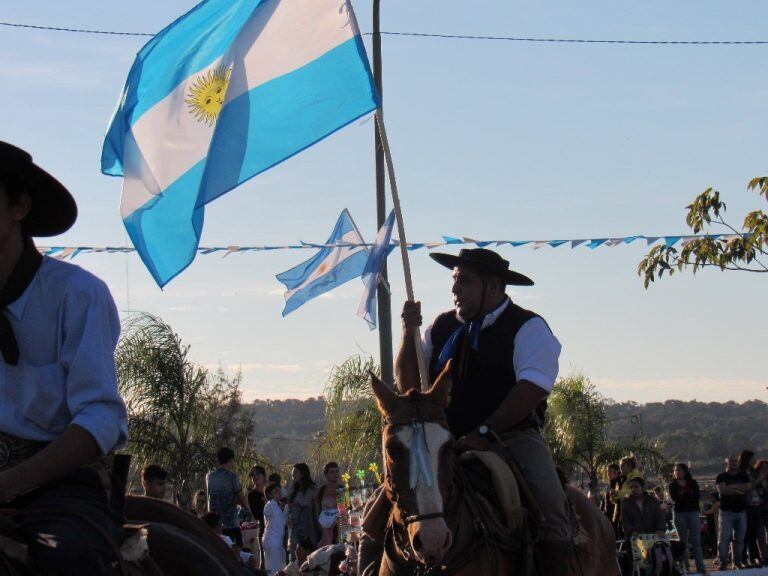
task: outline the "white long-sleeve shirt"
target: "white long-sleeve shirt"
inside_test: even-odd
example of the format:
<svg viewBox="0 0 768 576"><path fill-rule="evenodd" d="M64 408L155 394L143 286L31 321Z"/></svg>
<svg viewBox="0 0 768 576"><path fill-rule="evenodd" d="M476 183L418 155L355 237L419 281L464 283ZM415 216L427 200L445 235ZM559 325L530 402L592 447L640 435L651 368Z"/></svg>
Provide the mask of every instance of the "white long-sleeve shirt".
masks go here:
<svg viewBox="0 0 768 576"><path fill-rule="evenodd" d="M17 366L8 364L0 357L0 431L19 438L38 441L54 441L71 424L79 425L91 434L104 454L125 444L128 436L126 407L118 392L114 355L120 332L120 321L113 299L104 282L76 265L45 257L37 273L23 294L15 301L8 305L4 313L11 323L19 346L20 356Z"/></svg>

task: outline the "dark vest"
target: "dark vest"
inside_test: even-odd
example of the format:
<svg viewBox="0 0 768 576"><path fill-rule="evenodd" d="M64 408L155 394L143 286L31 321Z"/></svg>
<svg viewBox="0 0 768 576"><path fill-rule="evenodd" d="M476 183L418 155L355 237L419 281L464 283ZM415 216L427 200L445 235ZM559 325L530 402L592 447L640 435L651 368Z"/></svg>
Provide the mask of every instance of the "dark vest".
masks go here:
<svg viewBox="0 0 768 576"><path fill-rule="evenodd" d="M517 382L513 364L514 340L517 333L524 323L538 315L511 302L494 323L480 332L479 350L466 349L467 358L462 359L468 363L464 379L459 379L459 352L452 364L453 383L450 400L446 413L450 430L457 437L467 434L484 422L499 406ZM463 324L455 317L455 311L450 311L437 316L430 333L433 349L429 368L432 382L438 377L437 361L444 346L451 336ZM521 425L543 425L546 406L545 399L539 404L529 420ZM456 350L460 351L464 349L463 343L466 333L458 339Z"/></svg>

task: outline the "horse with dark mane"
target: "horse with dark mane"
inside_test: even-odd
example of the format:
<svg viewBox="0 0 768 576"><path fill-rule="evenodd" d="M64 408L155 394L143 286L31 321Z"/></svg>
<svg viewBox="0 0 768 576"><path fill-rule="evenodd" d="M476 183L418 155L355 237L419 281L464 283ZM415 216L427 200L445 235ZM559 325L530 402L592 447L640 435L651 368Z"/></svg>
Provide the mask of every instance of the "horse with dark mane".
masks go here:
<svg viewBox="0 0 768 576"><path fill-rule="evenodd" d="M120 559L114 573L123 576L241 576L244 571L233 551L202 521L189 513L167 502L139 496L126 496L126 518L130 524L126 525L126 540L122 543L109 542L105 534L105 541ZM17 528L12 522L13 510L0 510L0 576L37 576ZM54 515L61 512L56 510L42 510L38 512Z"/></svg>
<svg viewBox="0 0 768 576"><path fill-rule="evenodd" d="M384 552L379 571L379 576L395 576L425 574L458 575L536 575L536 568L532 557L530 516L520 504L516 485L512 487L518 505L517 512L505 515L498 503L479 494L478 484L466 465L467 456L457 456L445 416L451 388L450 370L447 366L429 390L424 393L413 389L402 395L396 393L372 375L372 385L378 408L384 419L382 438L384 463L386 472L385 489L392 506L384 544ZM610 576L616 574L615 539L609 522L591 502L577 490L571 489L567 493L581 528L579 544L569 566L563 566L562 576ZM486 460L483 453L479 453L477 459Z"/></svg>

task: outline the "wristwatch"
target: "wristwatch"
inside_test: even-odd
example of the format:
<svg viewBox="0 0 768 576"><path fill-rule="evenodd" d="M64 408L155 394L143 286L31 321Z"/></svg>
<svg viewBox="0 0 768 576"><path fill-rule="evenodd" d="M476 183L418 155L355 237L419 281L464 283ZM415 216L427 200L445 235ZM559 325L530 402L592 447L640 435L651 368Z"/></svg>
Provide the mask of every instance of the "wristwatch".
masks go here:
<svg viewBox="0 0 768 576"><path fill-rule="evenodd" d="M477 431L479 435L489 441L494 439L495 435L491 429L487 425L483 424L478 427Z"/></svg>

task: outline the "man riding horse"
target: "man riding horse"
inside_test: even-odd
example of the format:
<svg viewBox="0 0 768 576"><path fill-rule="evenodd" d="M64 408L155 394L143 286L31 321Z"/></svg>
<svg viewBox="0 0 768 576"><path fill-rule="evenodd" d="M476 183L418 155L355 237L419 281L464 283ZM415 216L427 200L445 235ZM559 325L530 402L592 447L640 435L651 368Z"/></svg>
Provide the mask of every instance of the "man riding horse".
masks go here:
<svg viewBox="0 0 768 576"><path fill-rule="evenodd" d="M3 308L0 323L0 507L15 509L14 517L26 539L36 572L48 575L111 575L112 545L122 540L122 518L109 503L110 469L105 457L127 441L127 411L117 388L114 354L120 330L119 314L104 282L77 266L40 255L32 240L33 236L55 236L68 230L77 219L76 203L64 186L33 162L30 154L8 143L0 142L0 299Z"/></svg>
<svg viewBox="0 0 768 576"><path fill-rule="evenodd" d="M542 433L547 398L557 377L560 345L542 317L513 303L505 292L505 285L530 286L534 282L522 274L509 270L509 263L494 252L484 249L462 249L458 256L437 253L430 256L439 263L453 270L453 294L455 309L439 315L424 334L423 347L432 382L451 360L452 391L446 413L450 432L458 439L457 447L460 451L489 449L501 442L521 473L542 513L534 550L540 576L559 575L568 564L571 548L568 524L567 500ZM382 539L390 505L383 491L379 492L364 521L359 560L362 574L375 574L377 561L381 557ZM403 338L396 362L396 376L402 394L406 385L420 382L413 334L421 324L420 302L409 302L403 306ZM446 546L450 543L440 538L434 546ZM438 558L445 550L436 550Z"/></svg>

